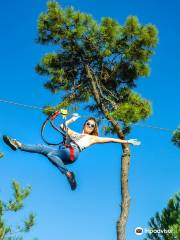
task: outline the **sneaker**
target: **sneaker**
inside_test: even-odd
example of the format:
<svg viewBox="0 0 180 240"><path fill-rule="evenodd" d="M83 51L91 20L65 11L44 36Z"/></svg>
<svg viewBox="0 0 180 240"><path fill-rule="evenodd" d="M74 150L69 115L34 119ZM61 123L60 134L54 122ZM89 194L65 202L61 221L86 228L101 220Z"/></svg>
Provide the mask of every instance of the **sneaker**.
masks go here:
<svg viewBox="0 0 180 240"><path fill-rule="evenodd" d="M16 150L19 148L20 148L19 143L16 139L12 139L9 137L5 135L3 135L3 140L7 145L11 147L11 149Z"/></svg>
<svg viewBox="0 0 180 240"><path fill-rule="evenodd" d="M75 178L75 174L73 172L69 172L71 175L70 176L66 174L67 179L71 187L71 190L75 190L77 186L77 184Z"/></svg>

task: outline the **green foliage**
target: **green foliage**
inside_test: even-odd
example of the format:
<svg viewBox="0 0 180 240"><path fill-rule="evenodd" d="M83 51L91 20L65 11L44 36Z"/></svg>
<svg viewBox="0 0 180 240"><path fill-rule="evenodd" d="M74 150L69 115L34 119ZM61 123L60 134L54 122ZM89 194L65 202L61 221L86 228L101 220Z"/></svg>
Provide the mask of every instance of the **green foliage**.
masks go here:
<svg viewBox="0 0 180 240"><path fill-rule="evenodd" d="M0 157L1 159L4 155L1 151L0 153Z"/></svg>
<svg viewBox="0 0 180 240"><path fill-rule="evenodd" d="M20 184L18 182L14 181L13 180L12 185L14 193L14 200L11 200L7 203L6 208L7 206L7 210L14 211L16 212L17 211L21 209L22 207L23 209L23 200L28 197L31 191L31 187L29 186L24 189L21 189Z"/></svg>
<svg viewBox="0 0 180 240"><path fill-rule="evenodd" d="M70 107L67 103L66 105L66 101L63 101L63 102L59 104L55 107L49 106L45 106L43 109L44 114L49 115L53 113L58 110L60 110L64 108L66 108L68 111L68 113L73 112L75 112L79 110L79 105L77 105L75 104Z"/></svg>
<svg viewBox="0 0 180 240"><path fill-rule="evenodd" d="M139 95L138 94L131 91L131 92L127 90L123 90L121 94L124 96L125 95L127 96L125 97L124 98L124 102L123 102L120 104L119 105L115 111L111 112L111 114L114 118L123 122L126 124L133 123L135 123L148 117L151 113L151 105L149 101L145 100Z"/></svg>
<svg viewBox="0 0 180 240"><path fill-rule="evenodd" d="M144 239L147 240L160 240L158 239L165 240L173 240L180 239L180 192L178 192L175 196L168 201L168 203L167 207L163 209L162 213L159 213L157 212L154 217L150 219L149 226L152 231L151 232L153 233L148 233L146 238ZM165 232L166 231L159 233L153 232L153 230L164 230L168 231L169 229L169 233Z"/></svg>
<svg viewBox="0 0 180 240"><path fill-rule="evenodd" d="M26 232L30 231L30 229L34 226L35 222L35 216L31 213L30 213L28 218L24 221L24 231Z"/></svg>
<svg viewBox="0 0 180 240"><path fill-rule="evenodd" d="M173 134L172 141L174 144L176 146L180 148L180 125L175 132Z"/></svg>
<svg viewBox="0 0 180 240"><path fill-rule="evenodd" d="M31 230L35 223L35 218L34 214L30 213L26 220L25 219L23 224L22 222L22 226L17 225L13 227L12 225L8 226L5 221L7 212L8 213L17 212L23 208L24 206L24 201L29 195L31 191L31 190L30 186L27 187L23 189L17 181L13 181L12 184L13 194L13 198L6 202L1 201L0 199L0 240L20 240L24 239L20 235Z"/></svg>
<svg viewBox="0 0 180 240"><path fill-rule="evenodd" d="M121 120L125 126L128 123L139 121L149 116L151 112L151 107L149 102L133 92L132 89L136 87L137 78L148 76L150 72L149 63L150 59L153 54L158 41L157 37L158 33L156 27L151 24L141 25L137 17L130 15L122 26L116 21L109 17L103 17L99 24L94 20L92 16L75 10L71 7L63 8L55 1L49 1L47 7L47 11L42 13L39 17L37 42L41 44L50 44L56 47L56 51L47 54L43 56L40 62L36 67L36 71L41 75L48 76L48 80L45 84L45 87L54 93L60 92L64 93L61 103L55 107L48 106L44 112L50 112L56 108L61 107L68 107L74 104L81 103L85 103L85 107L99 115L99 106L94 97L94 94L87 70L87 66L90 68L91 74L96 80L96 87L100 98L109 113L116 118ZM124 93L124 89L128 89L128 99Z"/></svg>

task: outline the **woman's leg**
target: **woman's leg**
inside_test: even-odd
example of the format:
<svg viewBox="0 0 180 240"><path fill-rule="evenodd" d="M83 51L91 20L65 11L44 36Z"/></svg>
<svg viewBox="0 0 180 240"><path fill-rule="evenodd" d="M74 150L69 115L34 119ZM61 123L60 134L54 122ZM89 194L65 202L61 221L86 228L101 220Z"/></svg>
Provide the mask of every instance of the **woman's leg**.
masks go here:
<svg viewBox="0 0 180 240"><path fill-rule="evenodd" d="M68 170L65 165L63 161L60 157L59 154L59 150L57 150L52 147L47 146L42 144L37 144L33 145L29 144L22 144L20 148L20 150L28 152L37 153L41 154L48 157L48 158L51 162L54 165L60 170L62 174L66 174L68 171Z"/></svg>
<svg viewBox="0 0 180 240"><path fill-rule="evenodd" d="M41 144L32 145L28 144L23 144L15 139L13 139L8 136L4 135L3 138L4 142L14 150L20 149L20 150L28 152L37 153L41 154L48 157L49 160L64 174L65 174L70 184L72 190L75 190L77 185L76 182L74 173L69 171L68 170L65 166L66 165L64 164L68 164L70 159L70 153L68 148L68 150L64 148L64 151L63 149L59 150L57 150L51 147ZM78 156L77 154L76 158Z"/></svg>
<svg viewBox="0 0 180 240"><path fill-rule="evenodd" d="M46 155L50 152L56 150L53 147L47 146L43 144L25 144L21 143L21 145L19 149L23 151L35 153L39 153L45 155Z"/></svg>
<svg viewBox="0 0 180 240"><path fill-rule="evenodd" d="M61 173L66 175L69 171L66 167L64 163L60 157L58 155L56 151L58 150L50 152L47 154L48 159L50 160L52 164L56 166L61 172Z"/></svg>
<svg viewBox="0 0 180 240"><path fill-rule="evenodd" d="M20 150L29 152L38 153L39 153L48 157L52 164L56 166L61 172L63 174L66 176L68 181L70 185L72 190L75 190L77 186L74 173L69 171L66 167L65 164L68 164L70 156L70 154L69 149L65 148L64 148L57 150L51 147L41 144L33 145L29 145L21 144Z"/></svg>

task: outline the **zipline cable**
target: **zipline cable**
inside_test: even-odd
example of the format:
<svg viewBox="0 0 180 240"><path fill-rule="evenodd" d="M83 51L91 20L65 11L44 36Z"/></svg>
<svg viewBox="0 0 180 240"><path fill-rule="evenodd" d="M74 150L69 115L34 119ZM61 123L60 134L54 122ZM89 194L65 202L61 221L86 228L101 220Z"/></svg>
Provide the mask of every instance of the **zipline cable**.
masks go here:
<svg viewBox="0 0 180 240"><path fill-rule="evenodd" d="M130 125L136 125L141 127L154 129L157 130L165 131L173 133L174 131L174 130L167 128L158 127L153 125L142 124L138 123L134 123Z"/></svg>
<svg viewBox="0 0 180 240"><path fill-rule="evenodd" d="M5 103L18 106L28 108L40 110L44 110L42 109L44 108L40 107L33 105L29 105L16 102L5 100L0 99L0 103ZM132 125L141 126L139 127L149 128L157 130L165 131L173 133L175 131L173 130L168 128L156 127L158 126L144 124L138 123L132 123L134 124L130 124L130 126ZM88 118L90 116L86 115L84 115L80 117L84 118ZM98 119L102 120L106 120L109 121L105 118L95 118ZM71 115L73 114L69 114L67 115Z"/></svg>
<svg viewBox="0 0 180 240"><path fill-rule="evenodd" d="M5 100L1 100L0 98L0 102L11 104L23 107L30 108L34 109L43 110L43 108L31 105L28 105L15 102Z"/></svg>

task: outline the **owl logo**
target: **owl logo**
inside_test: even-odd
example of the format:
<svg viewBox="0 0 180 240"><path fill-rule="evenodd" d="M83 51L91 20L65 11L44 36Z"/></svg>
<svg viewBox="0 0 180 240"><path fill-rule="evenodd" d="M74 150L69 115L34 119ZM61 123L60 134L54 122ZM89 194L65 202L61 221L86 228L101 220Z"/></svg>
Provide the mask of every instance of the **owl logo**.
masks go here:
<svg viewBox="0 0 180 240"><path fill-rule="evenodd" d="M136 228L135 229L135 234L139 236L143 234L143 228L139 227L138 227Z"/></svg>

